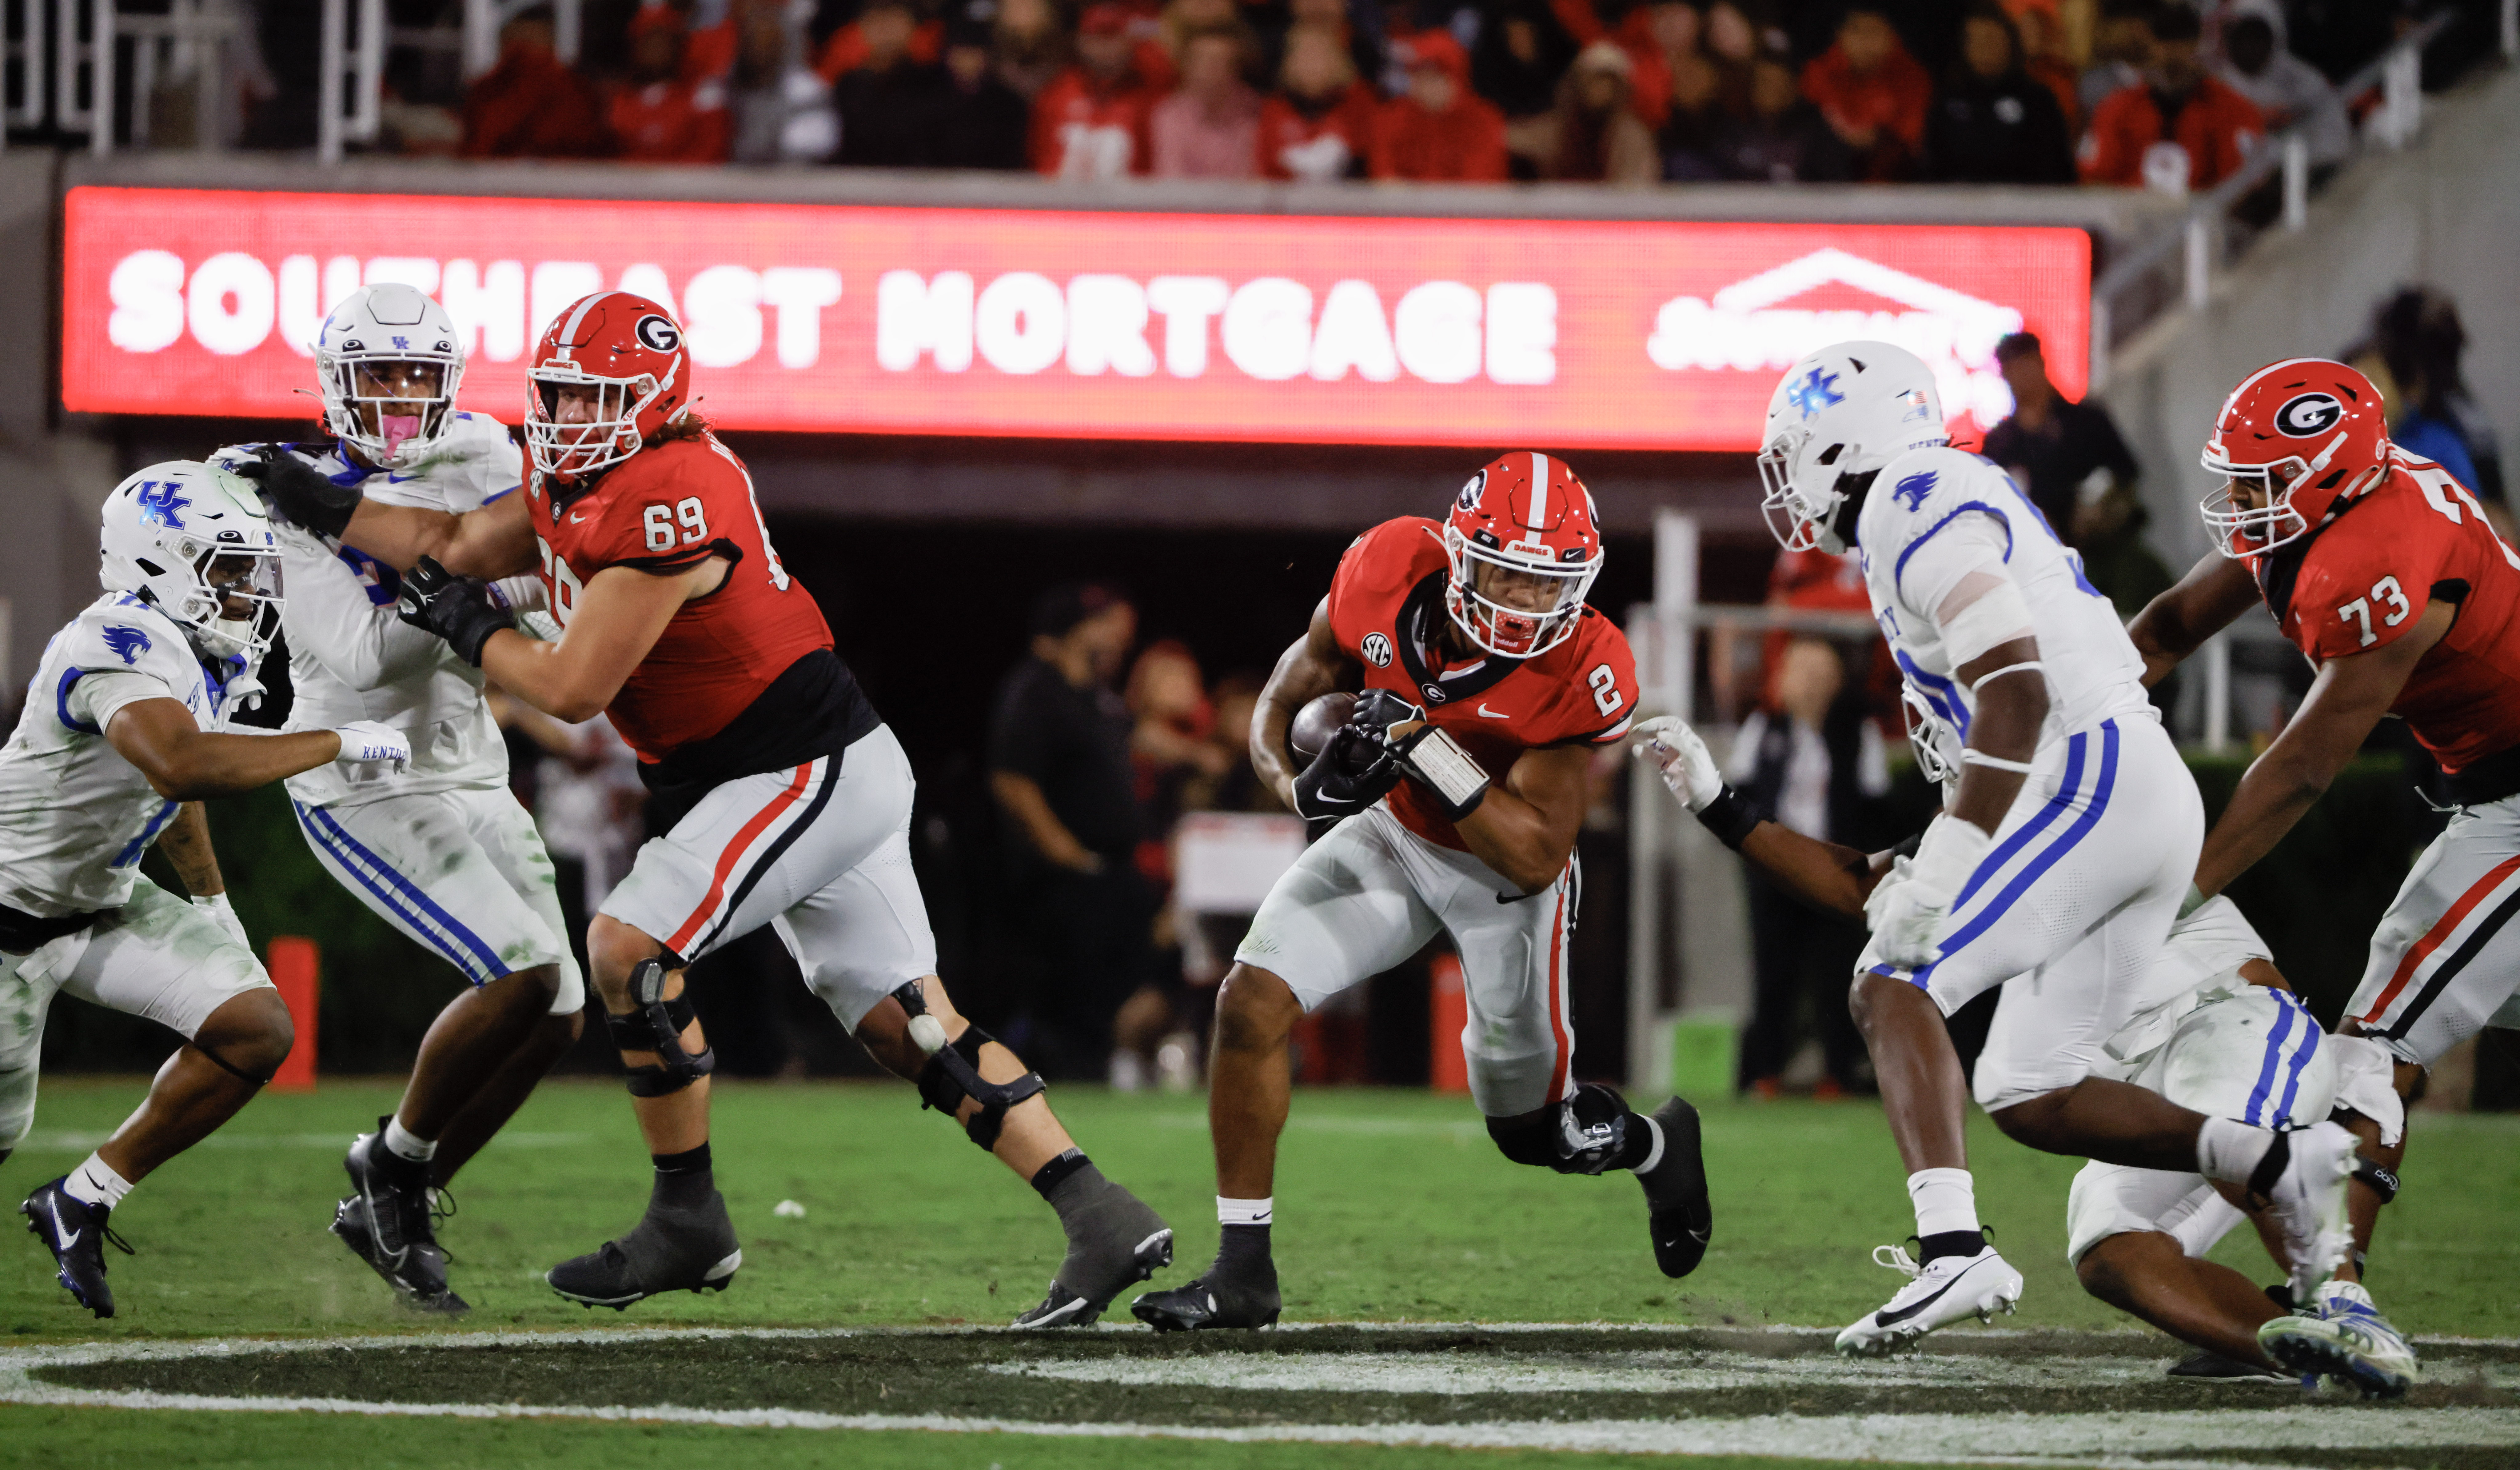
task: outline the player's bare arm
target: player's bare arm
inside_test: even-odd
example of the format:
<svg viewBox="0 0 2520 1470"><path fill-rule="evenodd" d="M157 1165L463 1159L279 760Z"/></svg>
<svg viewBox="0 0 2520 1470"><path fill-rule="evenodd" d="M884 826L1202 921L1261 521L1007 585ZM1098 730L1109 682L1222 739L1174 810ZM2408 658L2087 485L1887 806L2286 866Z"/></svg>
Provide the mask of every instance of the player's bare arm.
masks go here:
<svg viewBox="0 0 2520 1470"><path fill-rule="evenodd" d="M1976 692L1977 708L1965 748L1983 759L1963 758L1963 772L1951 815L1973 824L1990 835L1997 831L2025 780L2049 705L2047 680L2040 676L2040 651L2035 637L2004 641L1956 669L1958 678Z"/></svg>
<svg viewBox="0 0 2520 1470"><path fill-rule="evenodd" d="M213 896L225 893L225 885L216 859L205 809L200 801L187 802L158 839L157 850L169 860L188 894L197 898Z"/></svg>
<svg viewBox="0 0 2520 1470"><path fill-rule="evenodd" d="M276 735L246 735L202 731L183 703L172 699L140 700L117 711L105 729L106 740L165 799L188 802L248 791L332 761L342 754L342 737L332 729Z"/></svg>
<svg viewBox="0 0 2520 1470"><path fill-rule="evenodd" d="M1547 889L1567 865L1589 803L1588 774L1593 753L1589 746L1531 749L1518 758L1503 783L1491 788L1476 809L1456 823L1456 829L1474 854L1525 895Z"/></svg>
<svg viewBox="0 0 2520 1470"><path fill-rule="evenodd" d="M256 482L273 511L302 528L353 545L404 572L412 569L426 556L457 574L493 579L536 570L538 560L524 495L509 494L463 515L367 500L358 485L339 486L284 449L265 450L260 459L238 466L237 473Z"/></svg>
<svg viewBox="0 0 2520 1470"><path fill-rule="evenodd" d="M1820 840L1760 816L1727 784L1702 739L1683 719L1665 714L1638 724L1634 755L1654 763L1671 793L1715 835L1797 897L1815 908L1862 920L1866 899L1894 867L1896 850L1872 853Z"/></svg>
<svg viewBox="0 0 2520 1470"><path fill-rule="evenodd" d="M2246 564L2210 551L2181 581L2152 600L2129 625L2129 635L2145 663L2144 685L2151 688L2210 638L2261 602L2259 588Z"/></svg>
<svg viewBox="0 0 2520 1470"><path fill-rule="evenodd" d="M2228 807L2206 836L2196 879L2199 890L2209 896L2219 893L2272 849L2327 788L2394 704L2419 661L2449 633L2458 612L2455 603L2432 601L2409 632L2378 648L2330 660L2320 669L2302 706L2273 744L2246 771Z"/></svg>
<svg viewBox="0 0 2520 1470"><path fill-rule="evenodd" d="M1354 691L1362 684L1362 666L1343 652L1331 627L1328 599L1325 598L1315 609L1305 634L1283 652L1260 694L1251 726L1250 753L1256 773L1290 807L1294 804L1293 784L1302 766L1289 749L1288 735L1296 712L1312 700L1332 691Z"/></svg>
<svg viewBox="0 0 2520 1470"><path fill-rule="evenodd" d="M506 627L492 632L479 649L479 665L500 686L527 704L565 721L582 721L604 712L686 602L714 590L725 578L729 565L723 557L710 557L687 570L660 575L626 567L608 568L589 580L561 641L542 642Z"/></svg>

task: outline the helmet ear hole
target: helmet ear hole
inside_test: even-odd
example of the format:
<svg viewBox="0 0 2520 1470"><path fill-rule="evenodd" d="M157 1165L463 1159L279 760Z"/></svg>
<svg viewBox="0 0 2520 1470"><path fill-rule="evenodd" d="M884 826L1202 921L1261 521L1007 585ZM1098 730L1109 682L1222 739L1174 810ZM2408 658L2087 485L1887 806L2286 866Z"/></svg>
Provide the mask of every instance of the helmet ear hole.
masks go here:
<svg viewBox="0 0 2520 1470"><path fill-rule="evenodd" d="M164 575L165 569L145 558L135 558L135 563L143 572L152 576Z"/></svg>
<svg viewBox="0 0 2520 1470"><path fill-rule="evenodd" d="M1833 466L1846 447L1843 443L1831 443L1817 459L1817 463L1822 466Z"/></svg>

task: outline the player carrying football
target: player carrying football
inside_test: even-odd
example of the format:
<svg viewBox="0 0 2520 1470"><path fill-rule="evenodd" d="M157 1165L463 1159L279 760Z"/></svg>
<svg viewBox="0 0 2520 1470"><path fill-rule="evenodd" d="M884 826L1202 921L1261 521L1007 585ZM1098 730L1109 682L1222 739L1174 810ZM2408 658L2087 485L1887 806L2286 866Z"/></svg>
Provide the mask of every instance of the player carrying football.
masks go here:
<svg viewBox="0 0 2520 1470"><path fill-rule="evenodd" d="M506 747L482 694L483 674L434 636L396 618L397 573L354 547L284 525L279 537L290 599L282 621L291 657L292 730L373 716L416 733L413 762L400 774L364 776L322 767L288 783L301 833L325 870L374 913L455 966L471 986L446 1006L424 1039L398 1110L353 1142L344 1162L355 1192L338 1205L331 1228L410 1305L460 1313L468 1306L448 1285L445 1253L435 1241L429 1196L488 1142L578 1035L585 994L557 897L555 871L531 817L510 792ZM465 360L454 326L440 305L408 285L379 284L356 291L328 315L312 345L328 440L309 444L237 446L215 460L255 481L282 455L384 503L460 514L518 490L521 454L497 420L454 407ZM540 583L520 576L509 588L518 599Z"/></svg>
<svg viewBox="0 0 2520 1470"><path fill-rule="evenodd" d="M1257 914L1219 993L1209 1102L1223 1240L1213 1264L1189 1286L1140 1296L1132 1310L1160 1330L1267 1327L1282 1306L1270 1245L1277 1142L1288 1115L1288 1036L1297 1019L1343 989L1402 963L1442 931L1462 960L1469 1020L1461 1037L1474 1102L1507 1159L1573 1174L1634 1170L1647 1197L1655 1260L1669 1276L1685 1276L1702 1258L1711 1228L1695 1110L1676 1096L1647 1119L1608 1087L1573 1081L1566 964L1581 884L1572 850L1588 804L1588 768L1597 750L1625 736L1637 702L1633 658L1622 634L1584 601L1605 556L1589 492L1562 460L1517 451L1495 460L1464 484L1445 522L1404 517L1378 525L1351 544L1307 632L1285 651L1263 693L1250 737L1255 767L1300 814L1335 824L1278 881ZM1300 769L1288 752L1295 712L1324 693L1364 688L1351 719Z"/></svg>
<svg viewBox="0 0 2520 1470"><path fill-rule="evenodd" d="M2274 968L2267 946L2230 899L2216 896L2178 920L2131 1002L2131 1019L2102 1044L2093 1074L2143 1086L2182 1106L2278 1128L2325 1122L2333 1109L2357 1114L2393 1134L2404 1123L2386 1050L2362 1037L2325 1035ZM2362 1331L2343 1341L2325 1319L2286 1311L2243 1274L2205 1256L2244 1216L2202 1173L2092 1162L2076 1175L2068 1198L2068 1259L2088 1292L2207 1352L2173 1371L2193 1374L2201 1361L2217 1375L2276 1374L2304 1355L2303 1338L2320 1342L2318 1371L2334 1372L2368 1395L2402 1395L2417 1375L2413 1349L2361 1297ZM1897 850L1868 855L1760 819L1736 843L1742 857L1815 908L1862 917L1868 895L1895 868ZM1641 722L1638 755L1654 759L1673 795L1712 823L1738 821L1736 803L1704 742L1677 716ZM1932 722L1912 726L1920 766L1947 789L1960 777ZM1891 1263L1908 1262L1904 1252L1886 1246Z"/></svg>
<svg viewBox="0 0 2520 1470"><path fill-rule="evenodd" d="M2141 688L2142 664L2110 607L2036 510L1992 462L1950 448L1931 373L1913 354L1884 343L1845 343L1806 355L1773 393L1760 462L1771 528L1787 549L1858 547L1874 614L1910 692L1959 775L1912 858L1873 888L1865 905L1873 938L1860 961L1850 1001L1873 1056L1892 1131L1909 1171L1921 1257L1890 1303L1840 1332L1839 1351L1882 1355L1953 1321L2013 1308L2022 1278L1983 1237L1966 1162L1962 1125L1972 1080L1962 1073L1943 1019L1990 988L2002 994L1974 1077L1975 1099L2007 1134L2034 1147L2127 1167L2204 1174L2277 1222L2304 1299L2345 1254L2343 1192L2356 1139L2330 1122L2292 1133L2188 1110L2138 1085L2094 1073L2105 1042L2125 1025L2181 904L2204 824L2197 789ZM1702 812L1718 837L1736 847L1751 830L1746 805Z"/></svg>
<svg viewBox="0 0 2520 1470"><path fill-rule="evenodd" d="M2397 714L2441 766L2455 814L2416 861L2371 940L2364 974L2340 1029L2375 1038L2396 1056L2399 1090L2408 1092L2441 1054L2489 1024L2520 1025L2520 558L2495 534L2477 501L2448 471L2390 442L2379 393L2358 370L2332 361L2291 358L2252 373L2228 395L2200 460L2225 482L2200 507L2219 548L2140 614L2130 628L2153 681L2260 601L2318 670L2309 694L2271 748L2252 763L2204 844L2193 880L2199 895L2216 895L2267 853L2318 799L2384 714ZM2351 1189L2355 1255L2342 1273L2357 1281L2379 1208L2395 1195L2404 1143L2368 1122L2357 1125L2374 1159L2358 1170ZM2330 1288L2318 1303L2340 1341L2369 1336L2359 1289Z"/></svg>
<svg viewBox="0 0 2520 1470"><path fill-rule="evenodd" d="M369 721L280 735L227 732L230 715L262 693L253 673L281 620L281 551L250 484L197 461L155 464L124 481L104 502L100 597L50 641L14 734L0 754L0 1158L23 1140L32 1123L43 1031L51 998L59 991L167 1026L186 1038L157 1075L141 1107L74 1171L40 1186L21 1205L30 1230L55 1256L61 1283L99 1318L115 1315L102 1250L109 1241L127 1252L109 1220L134 1185L242 1110L292 1049L293 1027L226 896L201 803L334 763L399 765L411 753L401 734ZM181 902L141 876L138 865L152 844L160 844L193 899Z"/></svg>
<svg viewBox="0 0 2520 1470"><path fill-rule="evenodd" d="M656 1171L649 1210L633 1230L550 1271L551 1286L573 1301L619 1308L665 1291L723 1289L742 1254L710 1168L707 1079L714 1062L683 986L689 962L766 923L774 926L811 986L878 1058L1041 1192L1058 1213L1070 1246L1048 1296L1019 1325L1089 1324L1120 1289L1170 1260L1171 1232L1150 1210L1093 1167L1048 1109L1041 1080L984 1031L957 1016L934 971L934 944L907 850L913 781L906 758L838 657L819 608L771 549L743 465L689 411L690 364L679 326L655 303L608 291L577 301L553 321L532 357L524 433L533 467L523 491L460 515L385 503L311 472L267 476L266 487L284 516L403 567L402 612L525 703L568 720L604 712L638 752L661 837L648 843L589 928L589 959ZM483 578L537 568L563 636L552 643L524 637Z"/></svg>

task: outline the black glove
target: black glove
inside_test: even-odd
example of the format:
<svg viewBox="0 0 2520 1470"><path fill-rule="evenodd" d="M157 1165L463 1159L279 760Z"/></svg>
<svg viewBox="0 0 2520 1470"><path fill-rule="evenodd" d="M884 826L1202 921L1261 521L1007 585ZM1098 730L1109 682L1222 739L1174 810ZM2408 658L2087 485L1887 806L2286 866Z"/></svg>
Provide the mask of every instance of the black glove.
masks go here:
<svg viewBox="0 0 2520 1470"><path fill-rule="evenodd" d="M356 485L340 486L281 445L261 445L254 450L255 458L232 467L235 474L256 484L269 510L302 528L338 539L362 501L363 491Z"/></svg>
<svg viewBox="0 0 2520 1470"><path fill-rule="evenodd" d="M1352 723L1336 729L1314 759L1294 781L1295 810L1310 822L1324 826L1372 807L1399 782L1402 772L1397 758L1377 737Z"/></svg>
<svg viewBox="0 0 2520 1470"><path fill-rule="evenodd" d="M397 608L401 620L439 636L470 664L480 667L483 647L494 632L514 627L513 614L494 594L489 584L482 579L451 574L433 559L424 556L402 578Z"/></svg>

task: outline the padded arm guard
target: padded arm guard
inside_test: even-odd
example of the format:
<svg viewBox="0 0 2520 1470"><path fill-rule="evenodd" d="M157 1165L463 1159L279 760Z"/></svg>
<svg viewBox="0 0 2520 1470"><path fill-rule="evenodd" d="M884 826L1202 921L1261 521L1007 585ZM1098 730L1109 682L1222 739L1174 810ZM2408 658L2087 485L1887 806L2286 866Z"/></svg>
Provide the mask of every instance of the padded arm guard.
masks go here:
<svg viewBox="0 0 2520 1470"><path fill-rule="evenodd" d="M628 984L631 1000L639 1008L626 1014L607 1014L606 1021L613 1043L622 1051L652 1051L659 1057L659 1066L630 1068L625 1080L630 1094L641 1097L662 1096L682 1090L714 1070L714 1049L704 1047L695 1055L685 1050L680 1035L698 1018L688 991L668 1001L662 995L667 966L663 957L650 957L633 967Z"/></svg>
<svg viewBox="0 0 2520 1470"><path fill-rule="evenodd" d="M923 1106L954 1117L965 1100L978 1101L980 1108L965 1125L968 1137L984 1151L993 1151L1010 1109L1046 1091L1046 1081L1034 1071L1003 1084L986 1081L977 1071L979 1052L994 1036L978 1026L968 1024L962 1035L931 1053L916 1083ZM895 989L893 996L914 1023L927 1016L925 1001L916 981Z"/></svg>
<svg viewBox="0 0 2520 1470"><path fill-rule="evenodd" d="M1393 747L1405 771L1439 800L1449 820L1459 822L1479 806L1492 784L1489 774L1446 732L1428 723Z"/></svg>

